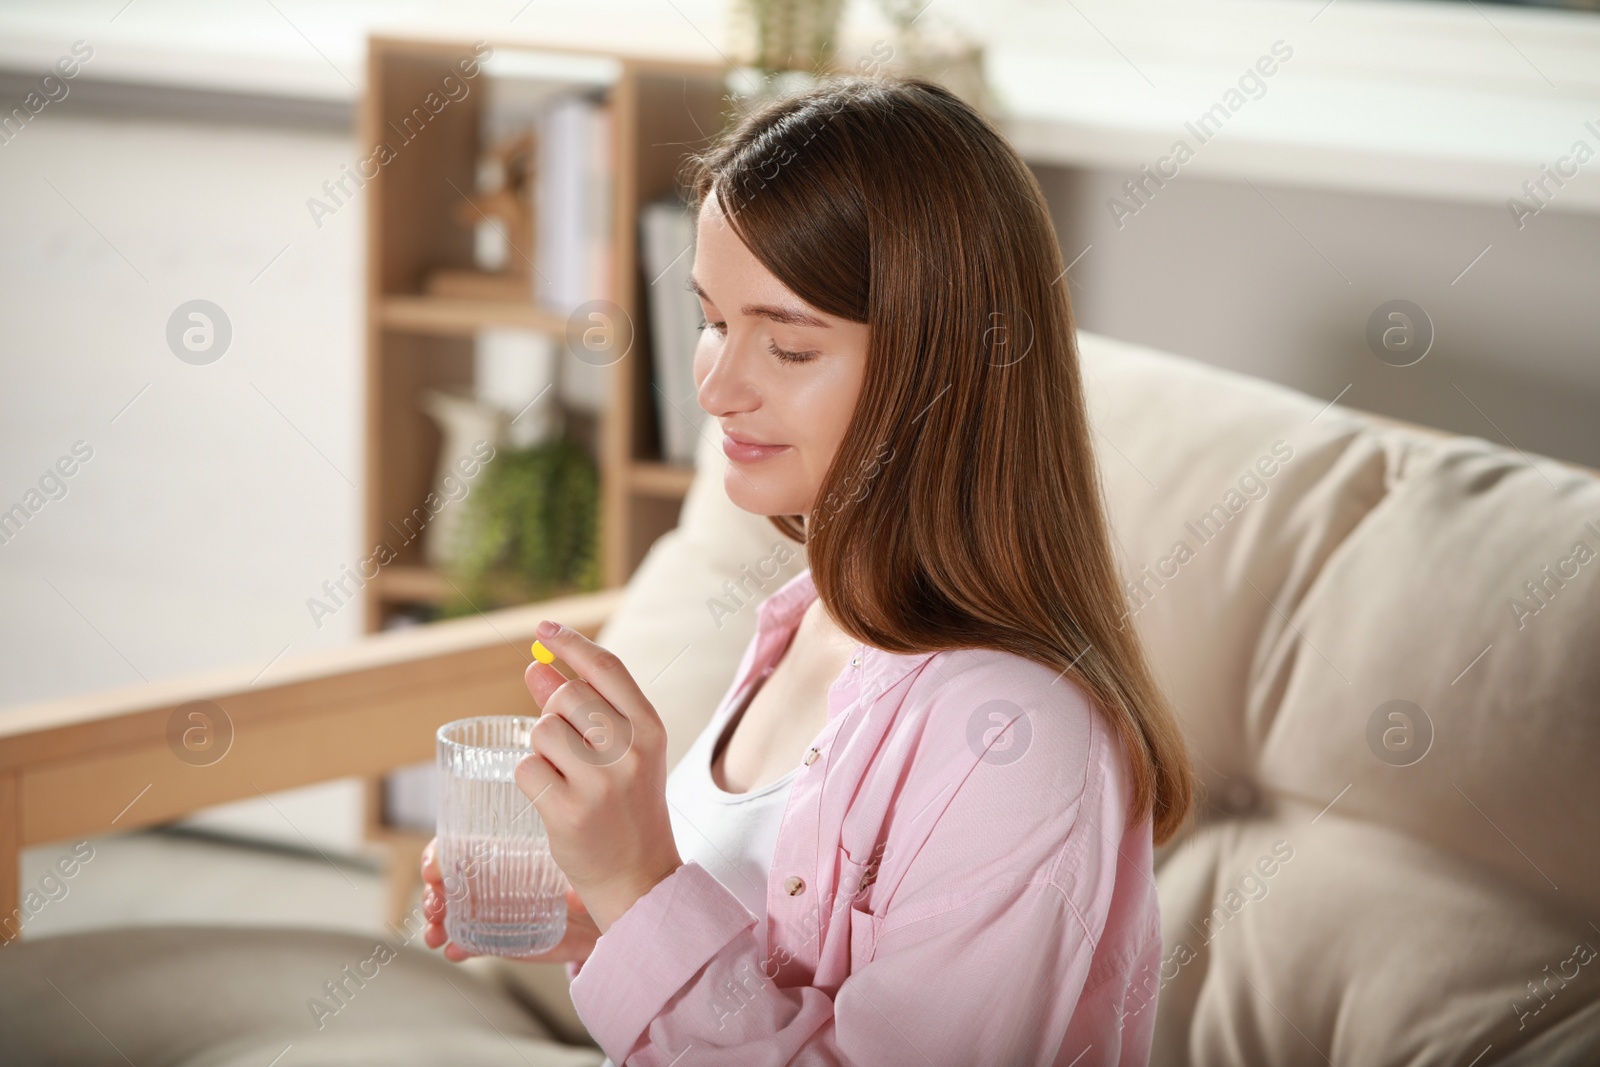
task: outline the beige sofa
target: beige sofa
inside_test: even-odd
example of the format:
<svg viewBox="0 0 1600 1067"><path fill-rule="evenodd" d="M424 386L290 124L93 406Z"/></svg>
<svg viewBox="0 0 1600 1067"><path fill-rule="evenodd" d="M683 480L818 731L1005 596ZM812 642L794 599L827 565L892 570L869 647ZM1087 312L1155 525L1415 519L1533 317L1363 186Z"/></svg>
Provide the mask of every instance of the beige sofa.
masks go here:
<svg viewBox="0 0 1600 1067"><path fill-rule="evenodd" d="M1206 794L1193 831L1157 856L1166 956L1125 1009L1157 1012L1156 1064L1600 1064L1600 553L1600 481L1591 473L1474 438L1452 437L1371 418L1277 386L1086 333L1081 350L1108 503L1129 587L1128 609L1185 724ZM320 1032L299 999L344 964L371 955L371 938L250 931L122 931L19 943L0 950L0 1062L46 1061L6 1033L8 1019L49 1020L54 1062L124 1062L107 1047L112 1032L135 1063L264 1064L292 1043L295 1064L377 1062L599 1064L566 997L563 969L478 959L458 969L408 947L394 966L404 979L378 979ZM671 763L682 755L721 699L755 623L754 603L806 565L803 552L764 583L755 573L781 539L767 521L737 511L721 493L722 455L709 439L679 527L654 546L599 635L638 677L669 726ZM187 996L205 1012L172 1049L161 1031ZM70 1008L41 976L78 992ZM114 1028L98 1037L79 1015Z"/></svg>

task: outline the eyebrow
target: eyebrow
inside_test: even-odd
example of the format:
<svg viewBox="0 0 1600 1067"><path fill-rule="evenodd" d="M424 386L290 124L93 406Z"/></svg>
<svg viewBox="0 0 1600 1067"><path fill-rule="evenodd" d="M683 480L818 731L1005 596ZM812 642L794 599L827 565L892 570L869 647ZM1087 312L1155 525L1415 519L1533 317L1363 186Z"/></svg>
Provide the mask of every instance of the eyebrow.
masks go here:
<svg viewBox="0 0 1600 1067"><path fill-rule="evenodd" d="M781 324L802 327L831 328L831 324L805 311L795 308L770 305L747 304L740 309L745 316L762 317ZM695 279L690 275L686 286L688 290L710 303L714 302Z"/></svg>

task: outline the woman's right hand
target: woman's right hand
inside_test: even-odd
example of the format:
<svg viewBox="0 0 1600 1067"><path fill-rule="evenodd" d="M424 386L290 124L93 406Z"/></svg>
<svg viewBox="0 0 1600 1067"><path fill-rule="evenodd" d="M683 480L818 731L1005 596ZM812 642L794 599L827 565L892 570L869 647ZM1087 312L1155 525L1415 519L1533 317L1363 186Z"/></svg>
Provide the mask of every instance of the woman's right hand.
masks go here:
<svg viewBox="0 0 1600 1067"><path fill-rule="evenodd" d="M447 896L443 882L443 876L436 859L437 838L433 838L422 852L421 871L424 883L423 910L425 920L424 941L429 948L444 947L444 956L457 963L474 955L448 939L444 925L447 906ZM567 911L566 929L562 940L554 947L544 952L515 958L523 962L583 962L590 956L600 932L578 894L569 886L565 892Z"/></svg>

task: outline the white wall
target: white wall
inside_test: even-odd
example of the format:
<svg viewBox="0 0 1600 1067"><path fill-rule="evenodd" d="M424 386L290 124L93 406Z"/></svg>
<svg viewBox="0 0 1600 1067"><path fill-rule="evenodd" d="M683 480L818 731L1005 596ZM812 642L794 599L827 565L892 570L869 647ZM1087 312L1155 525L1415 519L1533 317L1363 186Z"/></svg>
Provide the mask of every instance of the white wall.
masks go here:
<svg viewBox="0 0 1600 1067"><path fill-rule="evenodd" d="M358 553L362 455L360 392L362 209L354 203L316 229L304 202L355 153L348 133L87 118L70 98L37 118L0 156L0 510L21 501L49 467L82 439L94 456L0 553L0 707L230 664L266 669L278 654L349 640L361 631L357 605L315 627L304 601ZM295 840L353 846L358 825L353 785L308 790L278 801L282 814L257 801L241 818ZM196 298L214 301L230 317L234 337L224 357L207 367L184 364L166 346L166 320L180 303Z"/></svg>
<svg viewBox="0 0 1600 1067"><path fill-rule="evenodd" d="M1332 399L1348 386L1339 403L1600 467L1600 216L1545 210L1519 230L1504 207L1232 182L1179 173L1119 227L1107 205L1133 173L1041 167L1067 262L1084 253L1070 273L1072 301L1080 327L1206 360ZM1413 367L1393 367L1377 359L1365 344L1366 321L1380 303L1408 299L1428 312L1437 333L1432 350Z"/></svg>

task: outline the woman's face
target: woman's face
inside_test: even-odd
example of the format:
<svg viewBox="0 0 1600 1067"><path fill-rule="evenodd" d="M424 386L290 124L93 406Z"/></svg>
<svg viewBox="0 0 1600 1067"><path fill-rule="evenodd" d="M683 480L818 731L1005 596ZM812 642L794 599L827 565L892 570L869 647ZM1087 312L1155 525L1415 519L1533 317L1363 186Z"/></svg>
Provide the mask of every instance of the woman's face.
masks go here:
<svg viewBox="0 0 1600 1067"><path fill-rule="evenodd" d="M743 510L762 515L809 514L824 476L849 424L864 378L869 326L821 313L788 290L741 242L713 195L707 197L699 213L695 259L692 274L707 325L701 334L693 364L700 406L717 420L724 435L721 446L730 461L724 483L730 499Z"/></svg>

